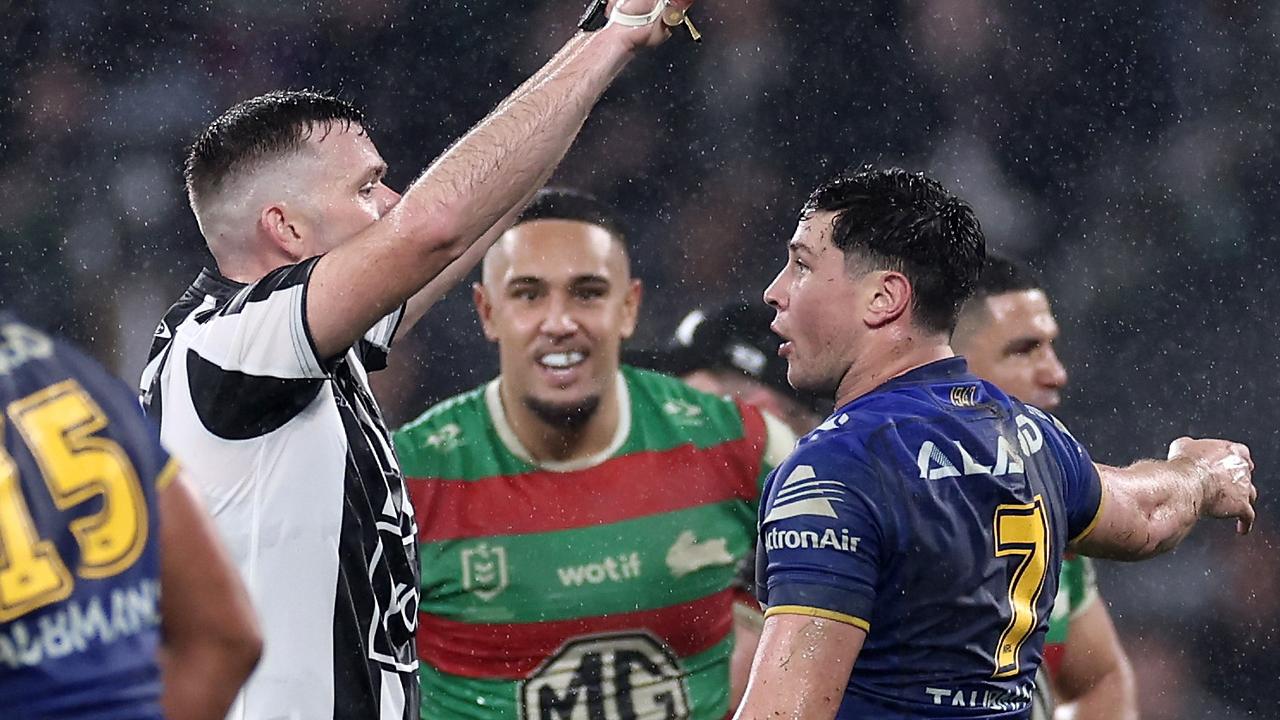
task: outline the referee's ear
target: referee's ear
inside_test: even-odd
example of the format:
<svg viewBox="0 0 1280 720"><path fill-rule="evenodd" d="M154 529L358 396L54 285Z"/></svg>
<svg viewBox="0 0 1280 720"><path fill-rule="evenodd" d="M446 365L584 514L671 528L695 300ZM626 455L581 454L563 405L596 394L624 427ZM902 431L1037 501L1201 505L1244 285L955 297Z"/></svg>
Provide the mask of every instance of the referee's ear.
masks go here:
<svg viewBox="0 0 1280 720"><path fill-rule="evenodd" d="M258 225L260 233L267 241L274 252L285 255L292 262L297 262L310 256L306 251L303 233L287 212L287 208L281 204L273 204L265 207L261 212Z"/></svg>

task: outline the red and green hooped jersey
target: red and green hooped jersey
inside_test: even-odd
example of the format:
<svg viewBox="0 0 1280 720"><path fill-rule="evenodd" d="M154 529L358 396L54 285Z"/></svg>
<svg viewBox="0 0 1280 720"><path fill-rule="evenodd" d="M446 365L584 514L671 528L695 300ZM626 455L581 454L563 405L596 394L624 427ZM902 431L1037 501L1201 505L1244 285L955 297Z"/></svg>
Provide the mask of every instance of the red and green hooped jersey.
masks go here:
<svg viewBox="0 0 1280 720"><path fill-rule="evenodd" d="M1088 558L1069 553L1065 555L1060 575L1059 587L1045 640L1045 664L1051 675L1056 675L1061 664L1068 636L1070 623L1098 597L1095 569Z"/></svg>
<svg viewBox="0 0 1280 720"><path fill-rule="evenodd" d="M417 514L422 568L422 594L417 635L421 664L423 718L638 718L721 718L727 715L735 570L755 540L759 489L775 458L790 449L787 430L752 408L699 392L664 375L624 367L619 374L621 417L612 445L599 456L570 464L534 464L509 427L499 399L497 381L437 405L394 435Z"/></svg>

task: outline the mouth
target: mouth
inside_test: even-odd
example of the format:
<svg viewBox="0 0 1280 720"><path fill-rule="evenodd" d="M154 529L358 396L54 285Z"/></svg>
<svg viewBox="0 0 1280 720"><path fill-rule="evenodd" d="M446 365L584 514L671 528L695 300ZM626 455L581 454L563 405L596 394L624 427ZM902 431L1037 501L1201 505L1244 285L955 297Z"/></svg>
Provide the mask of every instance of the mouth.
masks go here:
<svg viewBox="0 0 1280 720"><path fill-rule="evenodd" d="M770 330L782 340L777 350L777 354L786 359L794 350L794 344L786 335L779 330L776 322L770 325Z"/></svg>
<svg viewBox="0 0 1280 720"><path fill-rule="evenodd" d="M566 387L576 381L581 373L581 369L588 357L588 353L577 350L565 350L544 353L536 357L536 362L541 372L551 385L562 387Z"/></svg>

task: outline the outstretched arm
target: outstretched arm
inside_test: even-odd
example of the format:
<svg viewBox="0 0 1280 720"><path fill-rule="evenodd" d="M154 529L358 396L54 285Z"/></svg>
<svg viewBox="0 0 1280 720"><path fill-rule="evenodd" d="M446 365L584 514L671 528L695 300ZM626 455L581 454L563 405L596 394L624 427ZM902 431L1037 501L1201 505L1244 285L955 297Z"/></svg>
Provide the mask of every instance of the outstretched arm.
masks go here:
<svg viewBox="0 0 1280 720"><path fill-rule="evenodd" d="M1201 517L1236 518L1238 533L1248 533L1255 518L1253 504L1258 494L1252 483L1253 464L1247 446L1223 440L1180 438L1171 445L1167 461L1144 460L1124 468L1097 465L1102 484L1102 507L1095 527L1072 545L1074 550L1086 555L1125 560L1143 559L1173 549L1188 533Z"/></svg>
<svg viewBox="0 0 1280 720"><path fill-rule="evenodd" d="M639 49L661 43L669 33L660 20L643 27L626 27L611 23L599 32L577 34L547 64L438 159L410 187L395 207L358 237L323 256L313 270L307 296L307 319L318 353L326 359L344 351L381 318L419 292L460 256L469 258L412 309L418 313L465 273L484 252L467 253L480 240L491 243L502 230L494 228L544 183L564 155L596 101ZM652 7L653 0L620 0L631 13Z"/></svg>
<svg viewBox="0 0 1280 720"><path fill-rule="evenodd" d="M744 698L733 720L832 720L838 711L855 662L867 634L859 627L834 620L797 614L777 614L766 619Z"/></svg>

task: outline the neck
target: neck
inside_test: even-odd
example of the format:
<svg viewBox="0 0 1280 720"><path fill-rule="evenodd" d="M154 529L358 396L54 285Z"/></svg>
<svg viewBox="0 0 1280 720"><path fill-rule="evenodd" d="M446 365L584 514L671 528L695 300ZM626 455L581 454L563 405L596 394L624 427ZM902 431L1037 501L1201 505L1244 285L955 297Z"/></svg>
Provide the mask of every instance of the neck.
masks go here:
<svg viewBox="0 0 1280 720"><path fill-rule="evenodd" d="M854 360L837 387L835 407L840 407L869 392L888 381L926 364L955 356L945 333L926 335L908 331L888 330L893 334L890 342L871 349Z"/></svg>
<svg viewBox="0 0 1280 720"><path fill-rule="evenodd" d="M517 439L535 462L570 462L587 458L606 450L614 439L621 417L621 412L617 382L611 378L601 396L599 405L591 416L579 426L567 427L549 424L527 407L522 398L516 397L505 382L499 381L499 396L510 426Z"/></svg>

